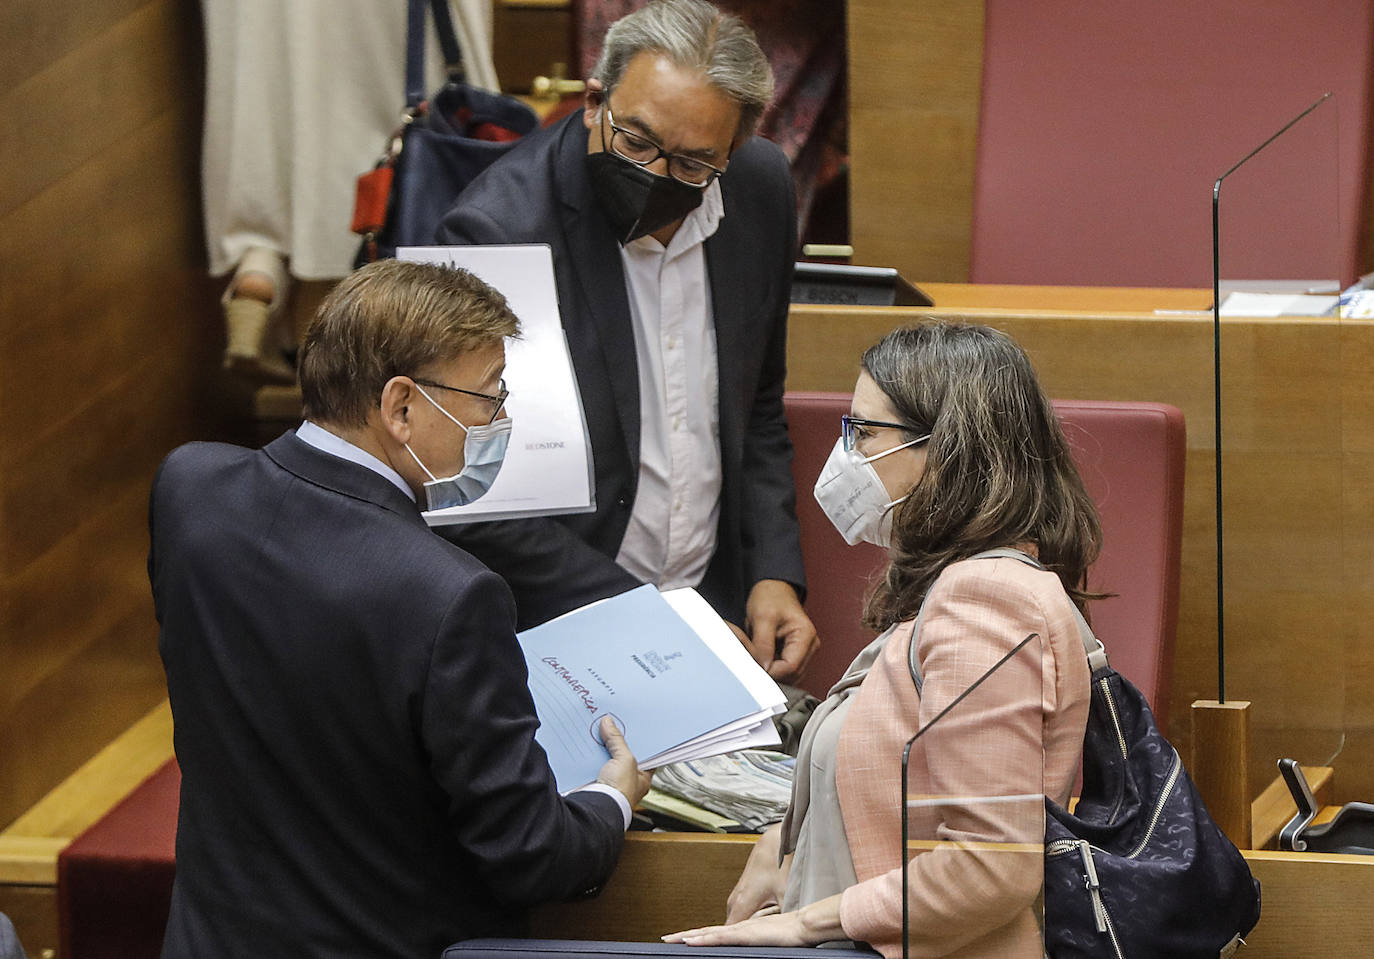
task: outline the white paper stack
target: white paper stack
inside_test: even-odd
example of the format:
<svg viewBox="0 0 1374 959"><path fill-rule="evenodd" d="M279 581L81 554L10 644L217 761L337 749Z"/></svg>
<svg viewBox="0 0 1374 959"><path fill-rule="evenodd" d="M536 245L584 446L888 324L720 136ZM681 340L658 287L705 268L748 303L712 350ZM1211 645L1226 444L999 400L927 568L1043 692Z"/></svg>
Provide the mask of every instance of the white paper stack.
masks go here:
<svg viewBox="0 0 1374 959"><path fill-rule="evenodd" d="M529 686L541 724L536 739L547 753L560 790L565 791L593 782L608 756L597 731L602 716L612 715L643 769L735 750L774 745L780 742L771 718L785 710L785 695L743 647L726 624L694 590L684 589L661 594L650 585L581 608L518 635L529 668Z"/></svg>
<svg viewBox="0 0 1374 959"><path fill-rule="evenodd" d="M1221 316L1230 317L1328 316L1337 307L1338 297L1333 295L1319 295L1236 291L1226 296L1219 311Z"/></svg>

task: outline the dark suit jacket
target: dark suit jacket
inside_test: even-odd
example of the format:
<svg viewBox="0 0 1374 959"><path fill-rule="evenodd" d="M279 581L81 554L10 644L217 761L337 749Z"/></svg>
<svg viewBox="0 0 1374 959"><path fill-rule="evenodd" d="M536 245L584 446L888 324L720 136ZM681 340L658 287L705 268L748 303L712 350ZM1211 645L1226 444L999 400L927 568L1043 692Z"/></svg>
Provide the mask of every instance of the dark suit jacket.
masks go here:
<svg viewBox="0 0 1374 959"><path fill-rule="evenodd" d="M150 573L175 726L175 745L183 776L177 840L177 870L164 956L434 956L455 939L511 932L524 905L579 894L605 881L623 843L621 812L604 793L558 796L544 753L532 738L537 725L523 658L513 636L514 609L508 588L479 562L427 530L413 502L371 470L314 449L290 432L258 452L219 444L191 444L172 452L159 471L152 494Z"/></svg>
<svg viewBox="0 0 1374 959"><path fill-rule="evenodd" d="M438 241L447 244L546 243L552 247L560 309L586 415L595 463L595 513L447 528L442 531L507 579L515 593L521 626L536 624L574 607L640 584L615 563L634 501L640 454L639 382L631 317L618 244L591 190L585 168L587 134L578 112L550 129L531 135L469 185L440 226ZM786 325L795 242L795 201L786 159L775 145L757 138L737 150L720 182L726 214L705 247L718 349L720 441L723 477L717 548L700 590L724 617L742 624L747 591L760 579L779 579L804 587L783 397Z"/></svg>

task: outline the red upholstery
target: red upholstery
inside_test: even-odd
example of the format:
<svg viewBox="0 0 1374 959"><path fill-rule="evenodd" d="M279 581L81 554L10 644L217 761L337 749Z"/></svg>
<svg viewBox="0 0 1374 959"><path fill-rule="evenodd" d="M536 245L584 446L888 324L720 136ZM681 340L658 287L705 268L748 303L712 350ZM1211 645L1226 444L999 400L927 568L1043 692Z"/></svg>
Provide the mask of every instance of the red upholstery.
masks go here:
<svg viewBox="0 0 1374 959"><path fill-rule="evenodd" d="M1106 644L1113 665L1138 687L1150 703L1162 728L1167 728L1169 688L1177 615L1186 429L1179 409L1156 403L1055 401L1055 407L1088 490L1099 510L1104 534L1102 554L1089 573L1089 588L1117 594L1090 606L1094 629ZM839 416L850 408L850 393L789 393L786 397L787 419L795 450L793 465L808 591L806 606L823 641L801 684L819 697L838 679L854 655L873 636L859 624L865 593L882 569L885 554L873 546L847 547L816 503L811 489L839 433Z"/></svg>
<svg viewBox="0 0 1374 959"><path fill-rule="evenodd" d="M61 954L69 959L154 959L159 955L169 910L175 869L174 856L181 776L176 760L170 760L61 852L58 862L58 900L60 916Z"/></svg>
<svg viewBox="0 0 1374 959"><path fill-rule="evenodd" d="M807 588L806 609L816 628L822 644L808 665L799 685L821 698L873 635L861 625L863 601L885 565L886 552L867 543L849 547L815 501L814 484L840 433L840 417L850 410L851 393L792 392L785 395L786 419L794 450L792 466Z"/></svg>

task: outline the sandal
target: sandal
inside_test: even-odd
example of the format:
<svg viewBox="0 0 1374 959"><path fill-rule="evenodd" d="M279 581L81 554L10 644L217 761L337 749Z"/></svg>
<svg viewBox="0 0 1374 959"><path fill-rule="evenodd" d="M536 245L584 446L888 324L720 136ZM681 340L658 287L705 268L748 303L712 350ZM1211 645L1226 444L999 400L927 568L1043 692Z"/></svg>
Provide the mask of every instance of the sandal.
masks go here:
<svg viewBox="0 0 1374 959"><path fill-rule="evenodd" d="M238 374L265 382L290 384L295 382L296 374L275 341L281 337L285 305L288 299L289 281L281 254L263 247L252 247L244 254L221 299L226 325L226 344L223 366ZM238 295L240 281L253 274L260 276L270 284L272 299L268 302L251 295Z"/></svg>

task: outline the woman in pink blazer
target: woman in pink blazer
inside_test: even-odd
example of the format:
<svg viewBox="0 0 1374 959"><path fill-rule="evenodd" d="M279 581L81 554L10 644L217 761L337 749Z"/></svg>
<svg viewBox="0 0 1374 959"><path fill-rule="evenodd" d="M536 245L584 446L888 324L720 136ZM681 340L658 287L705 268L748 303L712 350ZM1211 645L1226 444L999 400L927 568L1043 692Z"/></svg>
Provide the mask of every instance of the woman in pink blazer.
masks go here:
<svg viewBox="0 0 1374 959"><path fill-rule="evenodd" d="M872 541L889 549L890 564L867 604L866 623L881 633L857 658L809 724L803 740L788 819L762 836L728 902L726 924L664 937L686 943L802 945L845 940L869 943L890 959L902 955L901 758L905 743L921 730L908 759L910 956L1043 957L1037 914L1042 878L1043 795L1065 803L1075 781L1088 711L1089 673L1072 606L1086 603L1085 574L1100 545L1100 527L1053 412L1024 352L1008 336L986 327L932 322L895 331L864 354L850 415L816 486L817 499L848 542ZM1009 549L1039 561L1030 566Z"/></svg>

